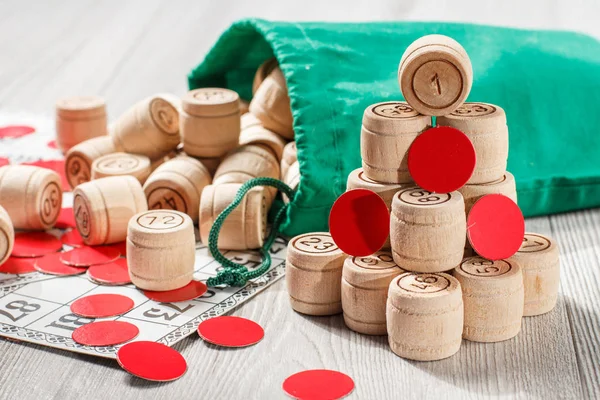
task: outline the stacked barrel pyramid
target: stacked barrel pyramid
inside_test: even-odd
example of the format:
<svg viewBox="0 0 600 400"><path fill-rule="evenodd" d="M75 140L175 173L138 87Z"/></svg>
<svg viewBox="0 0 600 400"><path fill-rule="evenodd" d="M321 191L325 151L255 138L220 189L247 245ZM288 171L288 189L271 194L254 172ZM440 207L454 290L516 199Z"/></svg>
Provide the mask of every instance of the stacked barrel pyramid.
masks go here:
<svg viewBox="0 0 600 400"><path fill-rule="evenodd" d="M388 335L391 350L401 357L422 361L443 359L457 353L463 339L479 342L496 342L511 339L520 332L522 317L538 315L551 311L556 304L559 280L559 254L557 244L547 236L525 232L523 217L517 205L515 178L506 170L508 155L508 129L505 111L499 106L486 103L464 103L471 89L473 73L470 60L464 48L453 39L440 35L429 35L416 40L406 50L400 62L398 75L401 90L406 101L390 101L370 105L364 112L361 134L362 167L348 175L347 190L333 206L330 218L330 232L309 233L295 237L289 242L286 279L292 307L298 312L311 315L331 315L342 312L347 326L356 332L373 335ZM373 205L365 206L365 196L374 195L389 212L389 229L371 252L350 244L361 240L348 227L357 221L374 221ZM342 207L341 202L351 197L361 197L363 206ZM365 224L364 240L373 242L375 234ZM350 221L341 228L337 221L344 218Z"/></svg>

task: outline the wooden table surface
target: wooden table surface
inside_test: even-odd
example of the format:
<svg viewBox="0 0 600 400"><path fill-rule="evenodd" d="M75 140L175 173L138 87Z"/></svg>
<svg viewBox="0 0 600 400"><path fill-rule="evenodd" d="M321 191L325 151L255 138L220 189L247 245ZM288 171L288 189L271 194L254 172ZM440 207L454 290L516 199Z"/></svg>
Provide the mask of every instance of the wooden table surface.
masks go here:
<svg viewBox="0 0 600 400"><path fill-rule="evenodd" d="M404 360L390 352L386 337L368 337L346 330L341 316L316 318L298 315L290 309L283 280L236 310L233 314L251 318L266 328L266 337L259 345L244 349L222 350L207 345L194 335L175 346L186 357L190 369L182 379L165 385L136 379L120 369L116 362L0 339L0 399L100 399L104 398L177 399L259 399L286 398L280 388L285 377L304 369L325 368L343 371L355 379L353 399L438 398L600 398L600 209L527 220L527 230L551 235L561 246L561 292L556 310L542 317L524 318L521 334L513 340L492 344L465 342L457 355L443 361L423 363ZM165 91L181 95L186 91L186 74L195 66L224 29L234 20L247 16L291 20L452 20L516 26L582 30L600 38L600 25L593 16L599 15L600 5L597 1L542 2L420 1L372 0L368 2L326 1L237 0L207 1L140 0L113 2L82 0L22 2L0 1L0 108L8 110L51 113L56 97L78 94L98 94L107 98L109 113L113 117L144 96Z"/></svg>

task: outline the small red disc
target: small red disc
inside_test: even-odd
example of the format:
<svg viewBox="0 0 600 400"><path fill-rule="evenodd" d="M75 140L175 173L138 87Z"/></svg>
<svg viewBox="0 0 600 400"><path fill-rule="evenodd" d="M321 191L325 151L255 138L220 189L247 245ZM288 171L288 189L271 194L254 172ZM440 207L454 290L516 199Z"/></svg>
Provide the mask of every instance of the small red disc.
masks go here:
<svg viewBox="0 0 600 400"><path fill-rule="evenodd" d="M119 349L117 353L117 360L120 366L128 372L136 376L147 380L163 382L175 380L183 376L187 369L187 364L184 358L178 351L160 343L147 341L138 341L126 344Z"/></svg>
<svg viewBox="0 0 600 400"><path fill-rule="evenodd" d="M159 302L163 302L167 303L172 302L179 302L191 300L201 296L207 291L207 286L202 282L193 280L188 284L181 288L168 291L143 291L144 295L150 299Z"/></svg>
<svg viewBox="0 0 600 400"><path fill-rule="evenodd" d="M246 347L257 343L263 339L264 335L264 330L260 325L253 321L244 318L233 316L220 316L204 320L198 327L198 332L201 338L207 342L225 347Z"/></svg>
<svg viewBox="0 0 600 400"><path fill-rule="evenodd" d="M78 230L74 229L72 230L64 233L61 237L61 242L66 245L74 247L81 247L86 246Z"/></svg>
<svg viewBox="0 0 600 400"><path fill-rule="evenodd" d="M366 256L377 252L384 244L389 235L390 219L389 210L381 197L372 191L365 189L355 189L344 193L336 200L330 212L329 219L329 227L332 238L338 247L345 253L352 256Z"/></svg>
<svg viewBox="0 0 600 400"><path fill-rule="evenodd" d="M39 258L34 259L35 261L35 269L40 272L47 274L63 276L68 276L81 274L86 272L85 268L72 267L62 263L60 257L62 253L52 253Z"/></svg>
<svg viewBox="0 0 600 400"><path fill-rule="evenodd" d="M92 265L105 264L117 260L120 255L119 251L111 247L99 246L81 246L83 247L76 248L66 252L61 253L61 261L66 264L73 266L87 267Z"/></svg>
<svg viewBox="0 0 600 400"><path fill-rule="evenodd" d="M112 248L120 252L120 255L125 257L126 255L126 241L124 241L120 242L106 245L101 246L107 248Z"/></svg>
<svg viewBox="0 0 600 400"><path fill-rule="evenodd" d="M0 127L0 138L17 138L28 135L36 131L34 127L23 125L10 125L6 126Z"/></svg>
<svg viewBox="0 0 600 400"><path fill-rule="evenodd" d="M300 372L290 376L283 383L283 390L290 396L295 399L308 400L331 400L340 399L350 394L355 389L354 381L347 375L336 371L323 369L321 370L309 370Z"/></svg>
<svg viewBox="0 0 600 400"><path fill-rule="evenodd" d="M513 200L503 195L497 194L490 194L482 197L473 205L467 219L468 237L473 248L480 256L490 260L506 259L512 256L520 249L525 233L525 223L521 210Z"/></svg>
<svg viewBox="0 0 600 400"><path fill-rule="evenodd" d="M51 140L51 141L47 143L47 146L52 149L58 149L57 145L56 140Z"/></svg>
<svg viewBox="0 0 600 400"><path fill-rule="evenodd" d="M5 166L10 164L10 163L9 159L4 157L0 157L0 167Z"/></svg>
<svg viewBox="0 0 600 400"><path fill-rule="evenodd" d="M127 262L125 258L120 258L115 261L110 263L99 265L92 265L87 271L88 277L95 282L106 285L123 285L131 283L130 276L129 277Z"/></svg>
<svg viewBox="0 0 600 400"><path fill-rule="evenodd" d="M70 186L66 177L65 168L65 164L64 160L40 160L33 162L27 162L22 165L28 165L37 166L43 168L49 169L59 174L61 181L61 185L64 192L69 192L72 190Z"/></svg>
<svg viewBox="0 0 600 400"><path fill-rule="evenodd" d="M70 308L73 313L83 317L96 318L102 318L115 316L123 314L131 310L134 306L134 301L128 297L117 294L96 294L80 298L71 304Z"/></svg>
<svg viewBox="0 0 600 400"><path fill-rule="evenodd" d="M90 346L112 346L124 343L133 339L138 336L139 332L138 327L129 322L121 321L99 321L86 324L76 329L72 334L72 339L79 344Z"/></svg>
<svg viewBox="0 0 600 400"><path fill-rule="evenodd" d="M55 228L61 229L76 228L76 225L73 210L70 206L69 208L62 208L60 212L59 216L55 224Z"/></svg>
<svg viewBox="0 0 600 400"><path fill-rule="evenodd" d="M418 136L413 142L408 153L408 168L413 179L418 186L433 193L447 193L457 190L466 184L472 175L476 164L476 154L471 140L461 131L452 127L440 126L429 129Z"/></svg>
<svg viewBox="0 0 600 400"><path fill-rule="evenodd" d="M11 255L15 257L40 257L44 255L57 252L62 249L62 242L54 236L45 232L22 232L15 234L14 246Z"/></svg>
<svg viewBox="0 0 600 400"><path fill-rule="evenodd" d="M26 274L36 272L35 266L34 266L36 258L19 258L10 256L4 263L0 265L0 273L9 274Z"/></svg>

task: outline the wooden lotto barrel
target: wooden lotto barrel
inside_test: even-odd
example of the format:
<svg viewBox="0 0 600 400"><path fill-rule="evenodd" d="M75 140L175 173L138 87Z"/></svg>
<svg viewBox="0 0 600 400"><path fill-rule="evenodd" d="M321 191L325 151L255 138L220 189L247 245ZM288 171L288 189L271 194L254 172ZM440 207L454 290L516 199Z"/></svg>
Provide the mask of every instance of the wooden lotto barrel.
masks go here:
<svg viewBox="0 0 600 400"><path fill-rule="evenodd" d="M201 195L204 188L211 183L211 175L201 162L193 158L186 156L178 156L160 165L150 176L146 181L143 187L148 203L149 209L169 209L179 211L188 215L194 223L198 223L198 216L200 200Z"/></svg>
<svg viewBox="0 0 600 400"><path fill-rule="evenodd" d="M15 229L34 230L47 230L54 226L62 208L62 189L60 177L56 172L47 169L34 166L20 165L0 166L0 204L7 212Z"/></svg>
<svg viewBox="0 0 600 400"><path fill-rule="evenodd" d="M463 301L460 284L454 277L445 273L420 274L408 272L400 275L393 279L389 286L386 312L388 339L391 350L400 357L421 361L428 361L444 359L453 355L458 351L462 342L463 318Z"/></svg>
<svg viewBox="0 0 600 400"><path fill-rule="evenodd" d="M396 263L406 270L418 272L438 272L450 270L460 264L463 256L466 239L466 217L462 195L458 192L452 192L445 194L432 193L417 187L413 187L402 190L395 195L392 202L392 211L390 217L390 239L393 257Z"/></svg>
<svg viewBox="0 0 600 400"><path fill-rule="evenodd" d="M189 156L207 158L221 157L238 146L240 131L240 120L239 97L237 93L231 90L219 88L203 88L190 91L182 98L181 129L184 150Z"/></svg>
<svg viewBox="0 0 600 400"><path fill-rule="evenodd" d="M289 168L293 163L297 161L297 152L296 141L288 142L284 147L281 158L280 165L281 177L285 177Z"/></svg>
<svg viewBox="0 0 600 400"><path fill-rule="evenodd" d="M507 121L505 112L500 106L485 103L465 103L450 114L438 117L436 125L454 127L467 135L473 144L476 154L477 162L473 173L467 184L482 184L501 180L506 171L509 145Z"/></svg>
<svg viewBox="0 0 600 400"><path fill-rule="evenodd" d="M77 186L74 191L73 209L77 228L82 237L85 244L90 245L97 245L121 242L126 239L129 219L136 214L147 210L146 198L138 180L131 176L114 176L94 180Z"/></svg>
<svg viewBox="0 0 600 400"><path fill-rule="evenodd" d="M266 233L267 215L265 192L262 187L256 187L248 191L241 202L228 216L223 222L218 239L218 248L225 250L240 250L257 249L262 247ZM207 185L202 192L199 210L199 229L202 243L208 245L209 234L215 220L222 211L231 204L242 184L236 183Z"/></svg>
<svg viewBox="0 0 600 400"><path fill-rule="evenodd" d="M525 233L523 243L517 253L510 258L508 262L515 261L521 267L523 274L524 296L524 316L533 316L543 314L552 310L555 306L557 302L559 285L560 271L559 249L555 241L546 236L535 233Z"/></svg>
<svg viewBox="0 0 600 400"><path fill-rule="evenodd" d="M301 179L301 175L299 162L295 161L288 169L285 177L282 177L283 182L287 184L291 189L296 190L298 189ZM286 194L282 193L282 198L285 204L289 203L291 201Z"/></svg>
<svg viewBox="0 0 600 400"><path fill-rule="evenodd" d="M280 165L273 152L263 146L254 144L248 144L237 148L231 152L222 160L213 177L213 183L216 185L227 183L243 183L251 179L259 177L268 177L276 179L280 179ZM267 196L267 209L271 205L277 193L277 189L273 187L266 187L265 189Z"/></svg>
<svg viewBox="0 0 600 400"><path fill-rule="evenodd" d="M11 254L13 248L14 242L14 235L15 237L14 228L12 222L6 210L0 205L0 265L4 263L8 258Z"/></svg>
<svg viewBox="0 0 600 400"><path fill-rule="evenodd" d="M212 177L215 173L221 162L223 158L219 157L212 158L208 158L194 157L196 160L200 161L203 165L208 171Z"/></svg>
<svg viewBox="0 0 600 400"><path fill-rule="evenodd" d="M273 57L263 62L259 67L256 72L254 76L252 87L252 93L255 94L258 89L263 82L276 67L278 67L278 63L277 59Z"/></svg>
<svg viewBox="0 0 600 400"><path fill-rule="evenodd" d="M465 204L465 210L468 215L475 202L485 195L492 194L502 194L512 199L516 204L517 200L517 195L515 177L509 172L505 172L501 178L489 183L479 184L467 184L458 190L463 196Z"/></svg>
<svg viewBox="0 0 600 400"><path fill-rule="evenodd" d="M284 75L280 68L276 66L262 82L254 94L249 110L253 114L261 121L264 127L280 135L286 139L290 140L294 140L293 119L290 103L290 99L287 92L287 87Z"/></svg>
<svg viewBox="0 0 600 400"><path fill-rule="evenodd" d="M380 251L370 256L362 257L347 257L343 265L341 288L341 298L345 324L351 329L360 333L372 335L387 335L386 318L386 303L390 282L397 276L405 272L393 260L391 253Z"/></svg>
<svg viewBox="0 0 600 400"><path fill-rule="evenodd" d="M149 158L141 155L118 152L105 155L98 158L92 163L92 179L96 179L113 176L121 176L126 175L133 176L143 185L151 172L151 162Z"/></svg>
<svg viewBox="0 0 600 400"><path fill-rule="evenodd" d="M335 244L329 233L325 232L317 232L299 235L293 238L288 242L286 264L286 282L292 308L299 313L311 315L334 315L342 312L341 291L342 270L346 256Z"/></svg>
<svg viewBox="0 0 600 400"><path fill-rule="evenodd" d="M496 342L509 339L517 335L521 328L521 322L523 315L524 298L523 279L521 269L517 262L504 260L492 261L479 257L471 257L463 261L453 272L454 277L460 282L463 291L464 311L464 322L463 337L468 340L480 342Z"/></svg>
<svg viewBox="0 0 600 400"><path fill-rule="evenodd" d="M127 262L132 283L139 288L154 291L164 291L176 289L187 285L193 278L195 258L195 242L193 222L188 215L174 210L150 210L135 215L128 221L127 238Z"/></svg>
<svg viewBox="0 0 600 400"><path fill-rule="evenodd" d="M408 151L415 138L421 133L432 126L431 117L420 114L405 102L384 102L374 104L366 108L363 116L360 141L363 171L365 175L372 180L380 182L395 183L403 183L412 182L408 167Z"/></svg>
<svg viewBox="0 0 600 400"><path fill-rule="evenodd" d="M240 146L251 144L259 144L271 150L279 163L282 158L283 151L286 141L281 136L267 129L260 124L247 127L241 130L239 141Z"/></svg>
<svg viewBox="0 0 600 400"><path fill-rule="evenodd" d="M176 106L169 101L170 96L159 94L147 98L135 104L121 116L110 128L110 132L118 151L143 155L153 160L160 158L175 150L180 142L179 125L179 113Z"/></svg>
<svg viewBox="0 0 600 400"><path fill-rule="evenodd" d="M398 77L401 91L405 99L415 110L424 115L441 116L449 114L456 110L466 99L471 89L473 78L472 66L469 58L463 47L452 38L438 34L424 36L413 42L405 51L401 59L398 72Z"/></svg>
<svg viewBox="0 0 600 400"><path fill-rule="evenodd" d="M391 183L376 182L367 177L362 167L352 171L348 176L347 180L346 191L357 189L368 189L378 194L383 199L390 212L392 207L392 201L395 194L402 189L412 185L407 185ZM390 249L390 240L389 236L382 248L382 250Z"/></svg>
<svg viewBox="0 0 600 400"><path fill-rule="evenodd" d="M64 153L74 146L91 138L107 135L107 118L105 102L101 97L93 96L79 96L59 99L56 104L56 143L58 148Z"/></svg>
<svg viewBox="0 0 600 400"><path fill-rule="evenodd" d="M111 136L101 136L93 138L80 143L70 149L65 156L65 170L67 179L71 188L75 188L79 184L87 182L91 180L92 170L92 163L101 156L117 152Z"/></svg>

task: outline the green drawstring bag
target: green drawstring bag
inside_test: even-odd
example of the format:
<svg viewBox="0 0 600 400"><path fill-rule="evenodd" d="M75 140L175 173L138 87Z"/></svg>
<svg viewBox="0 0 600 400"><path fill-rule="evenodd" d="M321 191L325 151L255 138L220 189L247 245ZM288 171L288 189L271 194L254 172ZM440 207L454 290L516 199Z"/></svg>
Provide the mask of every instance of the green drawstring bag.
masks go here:
<svg viewBox="0 0 600 400"><path fill-rule="evenodd" d="M302 180L281 227L283 233L292 236L303 232L328 230L328 213L336 198L345 191L347 174L361 166L360 147L360 130L363 111L368 105L378 102L402 99L397 78L398 63L406 47L420 36L436 33L448 35L460 42L470 55L474 73L474 82L468 100L494 103L506 110L510 135L510 153L508 167L517 180L518 202L526 217L600 206L600 43L589 37L571 32L533 31L464 24L436 23L286 23L251 19L236 22L221 36L202 63L189 74L189 88L216 86L234 89L245 99L251 99L251 86L255 71L262 62L273 56L277 58L286 77L294 119L294 127Z"/></svg>

